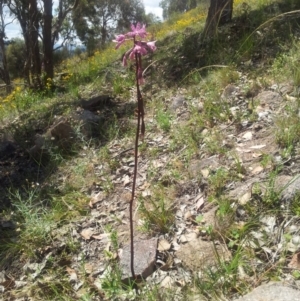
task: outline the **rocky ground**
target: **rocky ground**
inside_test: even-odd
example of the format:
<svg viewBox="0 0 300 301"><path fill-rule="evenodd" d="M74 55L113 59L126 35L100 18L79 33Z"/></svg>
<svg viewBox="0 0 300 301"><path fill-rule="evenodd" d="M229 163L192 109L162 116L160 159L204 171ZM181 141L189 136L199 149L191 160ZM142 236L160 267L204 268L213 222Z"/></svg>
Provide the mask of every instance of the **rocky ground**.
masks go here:
<svg viewBox="0 0 300 301"><path fill-rule="evenodd" d="M229 105L229 110L233 116L240 112L249 110L249 104L255 103L256 120L244 119L238 124L229 120L217 128L203 128L201 134L203 138L199 145L200 153L189 161L187 166L179 166L182 173L179 177L171 176L172 169L181 164L180 159L187 146L179 141L184 146L170 154L171 133L162 131L148 131L144 142L148 152L140 151L137 187L137 194L147 200L154 194L151 186L162 182L162 189L173 187L171 211L174 215L167 233L160 235L158 230L143 232L140 227L143 223L143 216L139 210L139 200L135 201L135 249L136 273L146 278L146 286L158 285L162 289L172 289L172 300L182 300L185 287L192 284L196 273L201 278L204 269L217 267L221 261L231 261L237 248L248 248L257 254L247 264L255 270L259 265L264 272L250 276L240 263L237 272L240 278L258 288L239 300L257 300L257 295L266 295L264 300L300 300L299 285L291 273L299 268L298 252L300 243L299 228L299 217L292 215L289 207L300 189L298 155L283 156L282 150L276 141L276 119L284 112L285 107L297 102L298 96L297 88L290 83L273 83L269 87L257 89L250 97L245 93L245 85L249 80L240 74L240 81L226 86L219 97ZM52 230L52 244L40 247L38 259L23 262L19 259L4 266L0 274L2 300L39 300L30 288L37 283L37 292L43 283L51 281L51 276L46 274L49 259L66 248L66 242L70 237L78 247L64 264L75 297L80 299L86 292L86 281L99 293L91 301L105 298L102 280L111 269L110 260L120 260L123 279L130 277L128 244L129 240L128 207L132 182L133 164L133 150L128 137L111 141L108 146L110 158L118 161L117 167L109 172L109 180L115 188L109 194L105 192L102 181L109 181L101 177L101 170L109 167L107 162L99 163L95 148L83 149L78 153L78 157L87 156L93 167L91 171L99 182L86 183L83 189L89 200L89 211L86 216ZM22 170L37 172L37 166L15 141L8 139L1 144L1 175L4 186L22 178ZM203 109L202 98L191 98L187 90L182 89L165 101L172 115L172 127L182 127L190 118L192 108L197 108L200 114ZM225 232L233 226L242 227L248 222L249 214L246 206L260 207L259 203L271 188L278 192L280 212L269 210L255 213L256 225L244 239L237 239L238 246ZM59 119L30 147L36 154L57 131L61 136L56 138L56 142L72 140L74 135L71 123L65 119ZM230 210L224 215L220 215L220 204L210 198L213 189L222 188L222 194L230 200ZM77 114L88 117L82 119L86 130L101 119L88 105L85 109L77 109ZM211 154L204 149L208 142L217 133L223 134L217 142L218 148L226 147L227 154ZM280 283L266 286L264 273L280 264ZM12 219L1 218L1 232L10 229L16 231L18 227ZM237 176L233 179L214 177L218 170L228 171L236 168ZM63 187L65 174L58 166L56 184ZM113 245L108 227L118 233L117 249ZM280 170L274 179L274 185L270 188L270 175L279 165ZM189 300L206 300L207 296L197 293L193 294ZM146 119L148 125L156 122L149 113ZM133 298L125 292L116 299ZM149 158L150 149L156 149L156 155ZM220 181L217 187L212 181ZM95 103L103 101L100 96ZM225 282L231 279L219 279ZM282 297L275 291L281 291ZM255 195L260 193L260 199Z"/></svg>
<svg viewBox="0 0 300 301"><path fill-rule="evenodd" d="M259 299L277 301L300 300L300 222L299 109L300 88L294 78L271 76L271 64L267 58L246 61L218 73L215 86L208 87L213 79L207 77L194 80L192 84L169 88L159 84L159 79L143 88L146 105L146 133L144 141L140 141L136 198L134 203L135 273L145 279L134 288L130 287L129 248L129 210L134 162L135 105L135 90L129 90L126 100L101 94L99 86L89 91L82 87L82 100L70 100L67 111L59 110L45 121L42 117L24 125L26 114L1 127L0 162L1 197L0 234L0 300L234 300L253 301ZM37 232L40 223L45 232ZM60 215L49 217L52 210ZM261 70L258 78L255 68ZM26 229L32 229L25 237Z"/></svg>

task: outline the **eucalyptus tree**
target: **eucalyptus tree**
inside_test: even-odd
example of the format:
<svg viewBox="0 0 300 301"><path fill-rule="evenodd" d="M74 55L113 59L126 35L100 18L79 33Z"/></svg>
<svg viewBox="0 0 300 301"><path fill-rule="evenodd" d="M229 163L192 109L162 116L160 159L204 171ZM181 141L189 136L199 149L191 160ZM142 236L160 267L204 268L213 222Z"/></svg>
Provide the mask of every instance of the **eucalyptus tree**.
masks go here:
<svg viewBox="0 0 300 301"><path fill-rule="evenodd" d="M233 0L210 0L210 5L205 25L203 32L203 37L212 36L216 34L218 26L230 22L232 18L233 6Z"/></svg>
<svg viewBox="0 0 300 301"><path fill-rule="evenodd" d="M165 19L169 18L172 14L177 13L182 13L192 9L196 7L200 2L200 0L164 0L160 1L159 5L163 10L163 18Z"/></svg>
<svg viewBox="0 0 300 301"><path fill-rule="evenodd" d="M233 0L161 0L159 4L163 11L163 18L166 19L170 17L174 13L179 12L185 12L191 9L196 7L198 4L208 2L210 3L204 30L202 35L205 37L209 36L213 36L216 32L218 25L221 25L231 21L232 17L233 5Z"/></svg>
<svg viewBox="0 0 300 301"><path fill-rule="evenodd" d="M8 0L7 3L11 13L18 21L20 25L25 44L26 58L24 64L24 79L26 84L30 85L31 83L35 86L40 86L40 81L41 67L39 55L38 55L37 59L34 55L35 53L39 54L38 35L39 25L39 15L37 9L37 0Z"/></svg>
<svg viewBox="0 0 300 301"><path fill-rule="evenodd" d="M5 19L6 15L5 11L6 5L5 0L0 0L0 77L6 85L6 92L9 93L11 92L11 84L10 77L8 69L6 54L5 47L5 42L6 36L5 32L6 26L11 22L7 23Z"/></svg>
<svg viewBox="0 0 300 301"><path fill-rule="evenodd" d="M58 6L55 17L52 13L53 9L53 0L43 0L43 6L41 10L43 14L41 23L42 27L43 56L43 65L46 78L53 78L53 54L55 42L59 40L59 35L64 28L64 22L70 13L77 7L81 0L58 0Z"/></svg>
<svg viewBox="0 0 300 301"><path fill-rule="evenodd" d="M73 11L72 16L77 35L82 42L87 46L88 50L91 54L96 46L104 47L107 41L111 39L115 33L123 30L129 27L130 23L143 21L145 13L143 4L141 0L133 0L129 1L119 0L82 0L79 4L76 10Z"/></svg>
<svg viewBox="0 0 300 301"><path fill-rule="evenodd" d="M10 40L9 39L9 43L6 47L6 56L9 73L12 79L15 78L24 78L24 69L19 67L24 65L26 58L25 44L24 39L20 38L14 38Z"/></svg>
<svg viewBox="0 0 300 301"><path fill-rule="evenodd" d="M55 16L53 16L53 0L6 0L7 5L11 13L18 21L20 25L25 44L26 59L24 65L24 81L30 86L36 88L42 88L43 84L41 77L43 64L44 79L53 78L53 48L55 43L58 39L64 21L68 15L78 4L82 0L59 0ZM39 41L42 41L43 58L41 59L40 55L41 51Z"/></svg>

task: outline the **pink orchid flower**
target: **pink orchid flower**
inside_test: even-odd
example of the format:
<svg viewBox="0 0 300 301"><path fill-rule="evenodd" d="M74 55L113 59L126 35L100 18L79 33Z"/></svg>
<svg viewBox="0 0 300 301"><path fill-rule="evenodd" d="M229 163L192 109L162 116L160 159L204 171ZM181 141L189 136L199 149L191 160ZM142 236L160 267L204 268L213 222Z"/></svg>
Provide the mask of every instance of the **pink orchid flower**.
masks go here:
<svg viewBox="0 0 300 301"><path fill-rule="evenodd" d="M135 41L135 46L129 50L124 54L122 62L123 62L123 66L127 66L127 58L134 60L135 58L135 54L146 55L148 52L148 50L153 51L157 50L156 49L155 42L157 41L147 42L148 43L138 41L136 43Z"/></svg>
<svg viewBox="0 0 300 301"><path fill-rule="evenodd" d="M142 95L140 88L140 85L144 83L142 64L142 56L148 53L156 50L155 41L142 41L147 37L146 26L139 23L135 25L131 24L131 31L125 34L117 35L113 42L117 43L116 48L117 50L126 40L130 40L133 42L133 46L128 50L124 53L122 60L123 65L126 66L127 64L127 59L135 60L135 72L136 78L137 100L137 126L135 148L135 157L134 172L132 190L132 196L130 202L129 208L130 214L130 239L131 243L130 248L131 255L130 260L130 264L131 272L133 280L137 279L134 270L134 247L133 224L133 205L135 196L135 192L137 173L138 154L139 140L139 134L143 138L145 134L145 124L144 117L145 113L144 108L144 103Z"/></svg>
<svg viewBox="0 0 300 301"><path fill-rule="evenodd" d="M125 42L126 38L126 36L122 34L118 35L116 35L116 39L112 41L114 42L118 43L117 44L115 48L116 49L117 49Z"/></svg>
<svg viewBox="0 0 300 301"><path fill-rule="evenodd" d="M148 49L149 48L152 50L150 51L155 51L156 49L156 44L155 46L156 41L150 41L152 42L147 42Z"/></svg>
<svg viewBox="0 0 300 301"><path fill-rule="evenodd" d="M138 22L136 26L133 25L135 24L131 24L131 28L132 32L128 32L127 34L129 37L133 37L140 36L140 38L144 39L145 38L147 34L146 30L146 26L144 24L142 25Z"/></svg>
<svg viewBox="0 0 300 301"><path fill-rule="evenodd" d="M129 55L129 58L133 60L135 57L136 52L138 54L144 55L147 54L147 51L145 47L141 45L137 44L132 48L132 49Z"/></svg>
<svg viewBox="0 0 300 301"><path fill-rule="evenodd" d="M131 31L125 34L116 35L116 39L112 41L118 44L114 47L117 49L127 40L133 40L134 46L130 49L123 55L122 62L123 66L127 66L127 59L136 60L136 55L141 56L146 55L149 51L152 52L156 50L156 44L155 46L156 41L150 41L148 42L140 40L137 40L137 38L143 39L147 36L146 27L144 24L137 23L136 26L133 23L131 26ZM137 68L137 73L138 81L140 84L144 83L142 67L138 65Z"/></svg>

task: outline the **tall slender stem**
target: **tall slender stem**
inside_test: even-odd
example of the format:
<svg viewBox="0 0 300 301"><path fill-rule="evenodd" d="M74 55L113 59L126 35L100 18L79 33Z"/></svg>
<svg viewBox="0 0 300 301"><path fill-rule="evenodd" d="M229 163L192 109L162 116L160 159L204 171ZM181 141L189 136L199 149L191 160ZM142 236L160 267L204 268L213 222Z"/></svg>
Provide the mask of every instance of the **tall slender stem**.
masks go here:
<svg viewBox="0 0 300 301"><path fill-rule="evenodd" d="M134 172L133 177L132 194L129 208L130 214L130 243L131 254L130 261L131 273L134 280L136 278L134 268L134 243L133 222L133 206L135 194L136 182L137 177L138 157L138 148L140 129L141 128L142 135L144 135L145 128L144 121L144 114L143 101L139 85L139 76L138 71L141 66L141 57L139 54L135 54L136 68L136 81L137 91L138 111L138 115L136 135L135 141L134 164ZM141 118L142 120L142 129L141 126Z"/></svg>
<svg viewBox="0 0 300 301"><path fill-rule="evenodd" d="M137 174L138 154L138 143L139 139L140 123L140 115L138 115L138 119L136 135L135 141L134 164L134 172L133 177L132 194L129 208L130 214L130 239L131 247L130 245L131 251L131 256L130 260L131 272L133 279L135 279L134 264L134 242L133 223L133 204L135 195L135 191Z"/></svg>

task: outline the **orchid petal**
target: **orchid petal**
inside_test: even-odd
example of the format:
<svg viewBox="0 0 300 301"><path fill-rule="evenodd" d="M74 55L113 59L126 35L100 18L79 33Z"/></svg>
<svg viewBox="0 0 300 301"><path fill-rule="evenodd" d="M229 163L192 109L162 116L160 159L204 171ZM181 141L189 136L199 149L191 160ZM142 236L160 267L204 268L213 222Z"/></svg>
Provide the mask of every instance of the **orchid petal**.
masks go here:
<svg viewBox="0 0 300 301"><path fill-rule="evenodd" d="M136 59L135 58L135 53L136 53L134 49L133 48L129 55L129 58L132 60Z"/></svg>
<svg viewBox="0 0 300 301"><path fill-rule="evenodd" d="M122 60L122 64L125 68L127 65L127 59L126 55L124 55Z"/></svg>
<svg viewBox="0 0 300 301"><path fill-rule="evenodd" d="M135 44L134 51L135 49L135 52L140 54L143 55L147 54L147 51L146 46L147 46L145 42L137 41Z"/></svg>
<svg viewBox="0 0 300 301"><path fill-rule="evenodd" d="M140 38L145 38L147 34L146 30L146 26L144 24L142 25L138 22L136 26L133 25L135 24L131 24L131 29L132 31L127 33L128 36L132 38L138 36L142 37Z"/></svg>
<svg viewBox="0 0 300 301"><path fill-rule="evenodd" d="M123 56L122 61L123 66L127 66L127 60L128 56L130 56L133 50L133 48L132 48L128 50L127 50Z"/></svg>
<svg viewBox="0 0 300 301"><path fill-rule="evenodd" d="M116 46L115 49L117 49L125 42L125 38L126 36L122 34L119 35L116 35L116 39L112 41L118 44Z"/></svg>
<svg viewBox="0 0 300 301"><path fill-rule="evenodd" d="M146 55L147 53L147 49L144 47L140 47L140 51L141 55Z"/></svg>
<svg viewBox="0 0 300 301"><path fill-rule="evenodd" d="M147 42L147 44L148 48L152 51L155 51L157 49L156 44L155 46L156 41L149 41L151 42Z"/></svg>

